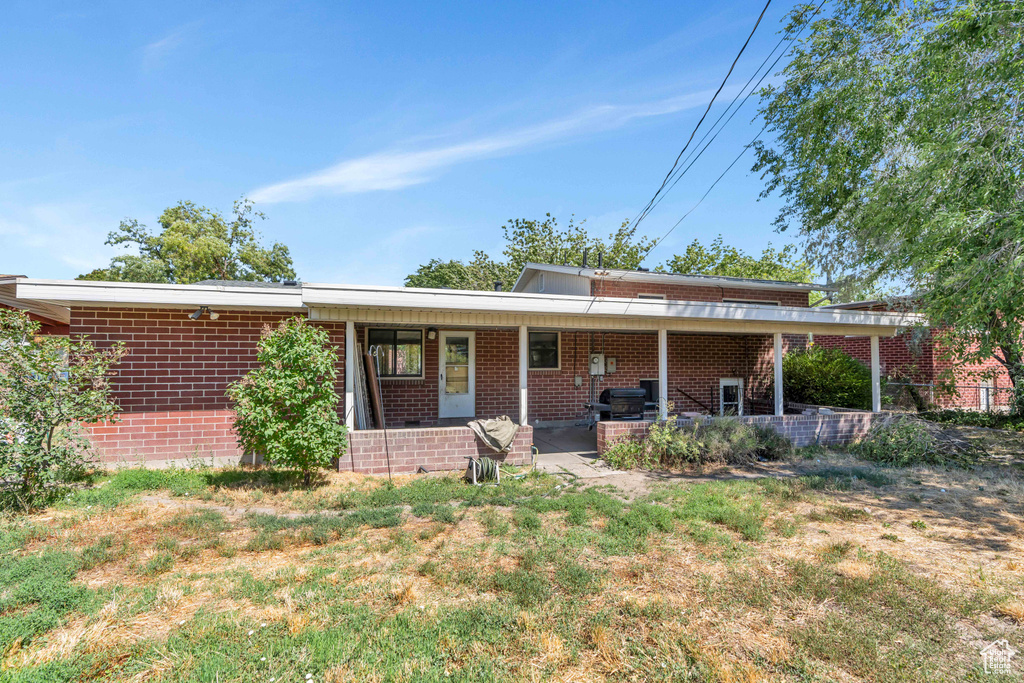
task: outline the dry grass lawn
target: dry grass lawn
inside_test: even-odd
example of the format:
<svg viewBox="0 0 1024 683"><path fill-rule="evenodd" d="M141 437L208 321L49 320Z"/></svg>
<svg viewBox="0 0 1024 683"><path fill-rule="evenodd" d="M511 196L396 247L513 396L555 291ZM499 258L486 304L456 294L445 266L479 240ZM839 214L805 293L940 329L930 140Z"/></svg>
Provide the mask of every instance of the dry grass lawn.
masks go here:
<svg viewBox="0 0 1024 683"><path fill-rule="evenodd" d="M1024 479L1005 466L955 472L930 469L881 470L839 454L824 454L780 469L795 476L732 479L723 471L712 482L665 481L627 499L612 486L566 486L558 477L531 476L478 490L451 477L406 477L392 485L357 475L328 474L311 492L296 490L287 474L264 471L123 472L41 514L4 521L0 529L0 642L3 680L230 681L311 680L802 681L999 680L981 672L978 649L999 637L1024 650Z"/></svg>

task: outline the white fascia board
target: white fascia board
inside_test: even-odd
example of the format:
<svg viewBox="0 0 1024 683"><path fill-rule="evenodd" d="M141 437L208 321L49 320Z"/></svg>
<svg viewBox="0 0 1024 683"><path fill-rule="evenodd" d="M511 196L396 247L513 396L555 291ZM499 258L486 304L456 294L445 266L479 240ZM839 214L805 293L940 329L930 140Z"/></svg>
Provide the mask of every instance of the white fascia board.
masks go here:
<svg viewBox="0 0 1024 683"><path fill-rule="evenodd" d="M527 263L513 288L515 292L520 284L527 282L524 278L527 271L542 271L576 275L593 279L618 280L632 282L685 285L719 287L775 291L799 291L803 292L824 291L835 291L835 288L823 284L776 281L708 276L701 276L615 269L600 269L548 264Z"/></svg>
<svg viewBox="0 0 1024 683"><path fill-rule="evenodd" d="M616 298L598 298L582 296L390 287L370 287L343 285L305 284L303 288L303 300L307 307L339 306L355 308L368 307L420 310L455 311L564 316L599 317L618 317L644 319L680 319L770 323L792 325L857 327L869 335L873 329L888 331L917 324L919 316L910 314L828 310L809 308L718 303Z"/></svg>
<svg viewBox="0 0 1024 683"><path fill-rule="evenodd" d="M30 300L19 300L16 296L16 286L17 280L11 279L0 280L0 304L13 308L26 311L54 321L66 324L70 322L70 311L65 307L46 302Z"/></svg>
<svg viewBox="0 0 1024 683"><path fill-rule="evenodd" d="M249 309L299 311L303 310L301 285L292 289L274 288L238 287L211 285L183 285L115 282L21 279L16 282L16 297L20 300L33 300L66 306L87 305L122 307L153 307L184 308L198 306L209 306L224 309Z"/></svg>

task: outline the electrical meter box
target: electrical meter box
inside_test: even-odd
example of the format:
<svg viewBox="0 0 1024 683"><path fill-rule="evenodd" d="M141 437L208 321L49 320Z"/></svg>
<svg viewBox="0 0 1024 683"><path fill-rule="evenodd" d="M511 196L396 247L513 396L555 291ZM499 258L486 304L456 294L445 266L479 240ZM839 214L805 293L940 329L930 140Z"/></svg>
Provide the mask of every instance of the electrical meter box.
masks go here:
<svg viewBox="0 0 1024 683"><path fill-rule="evenodd" d="M596 353L594 354L590 354L589 371L589 375L596 375L603 376L605 373L605 359L604 354Z"/></svg>

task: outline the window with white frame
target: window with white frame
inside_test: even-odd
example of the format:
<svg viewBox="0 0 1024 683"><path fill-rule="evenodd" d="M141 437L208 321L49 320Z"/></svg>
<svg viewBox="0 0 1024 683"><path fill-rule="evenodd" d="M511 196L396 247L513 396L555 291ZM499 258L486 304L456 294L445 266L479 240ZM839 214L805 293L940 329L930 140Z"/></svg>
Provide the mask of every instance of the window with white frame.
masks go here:
<svg viewBox="0 0 1024 683"><path fill-rule="evenodd" d="M720 415L732 415L743 416L743 378L721 378L719 395L720 399Z"/></svg>
<svg viewBox="0 0 1024 683"><path fill-rule="evenodd" d="M986 412L991 410L992 401L991 403L993 386L991 380L981 381L979 388L979 409Z"/></svg>

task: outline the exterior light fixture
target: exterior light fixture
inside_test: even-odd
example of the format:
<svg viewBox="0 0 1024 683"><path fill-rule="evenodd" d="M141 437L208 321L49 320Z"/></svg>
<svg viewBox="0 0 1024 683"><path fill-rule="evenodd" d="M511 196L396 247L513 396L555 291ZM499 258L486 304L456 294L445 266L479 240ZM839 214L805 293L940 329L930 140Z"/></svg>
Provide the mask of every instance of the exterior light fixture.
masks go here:
<svg viewBox="0 0 1024 683"><path fill-rule="evenodd" d="M220 317L218 312L216 311L209 311L209 318L212 320L216 320Z"/></svg>
<svg viewBox="0 0 1024 683"><path fill-rule="evenodd" d="M437 328L431 327L427 329L427 338L430 340L434 340L437 335Z"/></svg>
<svg viewBox="0 0 1024 683"><path fill-rule="evenodd" d="M202 306L188 316L191 320L199 320L204 313L208 313L212 321L219 318L219 314L215 312L211 312L208 306Z"/></svg>

